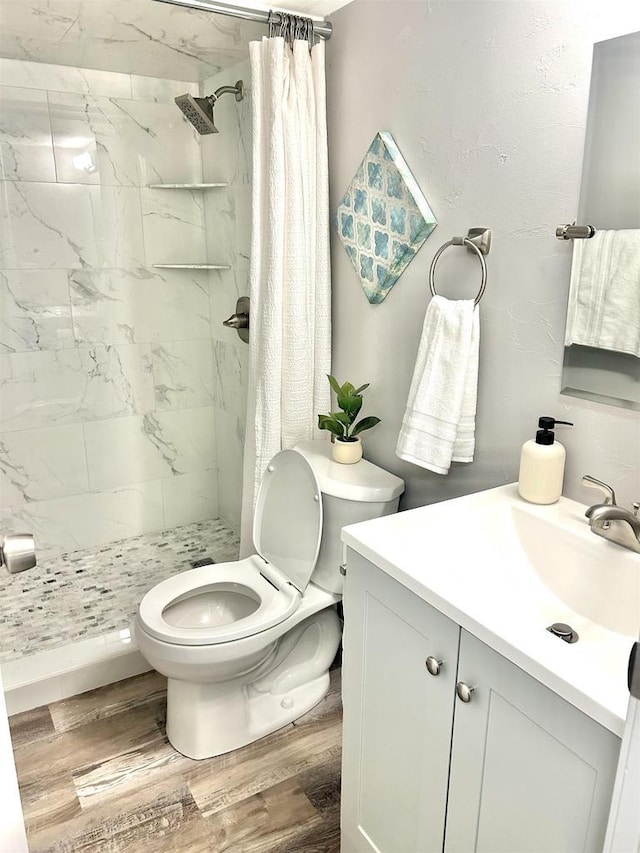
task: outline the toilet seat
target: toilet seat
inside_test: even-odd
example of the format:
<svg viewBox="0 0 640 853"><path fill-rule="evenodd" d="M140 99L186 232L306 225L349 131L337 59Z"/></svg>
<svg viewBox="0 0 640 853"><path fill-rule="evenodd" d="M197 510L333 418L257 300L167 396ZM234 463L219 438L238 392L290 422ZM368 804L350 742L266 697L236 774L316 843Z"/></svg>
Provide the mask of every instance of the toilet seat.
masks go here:
<svg viewBox="0 0 640 853"><path fill-rule="evenodd" d="M138 609L139 622L143 630L157 639L178 645L193 646L212 645L234 641L262 632L287 619L297 608L313 573L319 552L323 520L320 490L314 470L304 456L294 450L284 450L274 456L263 476L257 498L253 535L258 554L241 561L203 566L171 577L155 586L143 597Z"/></svg>
<svg viewBox="0 0 640 853"><path fill-rule="evenodd" d="M252 556L242 561L209 565L179 574L159 583L145 595L139 605L138 614L141 625L146 632L157 639L180 645L213 645L243 638L266 630L283 621L297 609L301 594L260 557ZM198 614L206 614L210 594L232 597L237 595L253 599L256 606L254 610L241 618L221 624L199 623ZM193 605L193 626L173 624L166 616L169 611L183 601Z"/></svg>

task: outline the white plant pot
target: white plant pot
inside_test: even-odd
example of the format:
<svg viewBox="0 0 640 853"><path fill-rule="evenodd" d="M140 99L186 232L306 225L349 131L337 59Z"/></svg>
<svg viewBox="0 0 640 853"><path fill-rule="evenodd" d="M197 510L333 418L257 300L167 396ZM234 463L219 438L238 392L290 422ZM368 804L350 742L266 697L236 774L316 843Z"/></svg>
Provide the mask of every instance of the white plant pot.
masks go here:
<svg viewBox="0 0 640 853"><path fill-rule="evenodd" d="M363 454L360 436L356 436L354 441L345 441L336 437L332 446L333 459L342 464L352 464L356 463L361 459Z"/></svg>

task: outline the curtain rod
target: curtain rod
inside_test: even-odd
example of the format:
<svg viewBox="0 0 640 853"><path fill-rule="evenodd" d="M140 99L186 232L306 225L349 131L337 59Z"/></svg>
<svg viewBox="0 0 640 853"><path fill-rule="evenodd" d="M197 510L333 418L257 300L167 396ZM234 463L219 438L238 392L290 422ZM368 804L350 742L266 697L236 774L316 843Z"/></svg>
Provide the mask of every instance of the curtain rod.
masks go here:
<svg viewBox="0 0 640 853"><path fill-rule="evenodd" d="M250 8L228 3L220 2L216 0L155 0L155 2L163 2L179 6L207 11L264 24L268 23L269 11ZM332 34L332 23L325 21L314 21L314 33L328 40Z"/></svg>

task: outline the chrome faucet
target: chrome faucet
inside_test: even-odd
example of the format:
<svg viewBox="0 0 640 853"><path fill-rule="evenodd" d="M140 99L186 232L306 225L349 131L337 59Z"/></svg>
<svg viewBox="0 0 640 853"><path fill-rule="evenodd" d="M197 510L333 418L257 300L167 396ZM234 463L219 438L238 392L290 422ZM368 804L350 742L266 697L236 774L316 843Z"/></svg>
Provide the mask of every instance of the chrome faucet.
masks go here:
<svg viewBox="0 0 640 853"><path fill-rule="evenodd" d="M590 528L593 533L628 549L640 553L640 518L638 514L640 509L640 503L634 502L632 510L617 506L615 492L611 486L589 475L584 475L581 482L585 486L598 489L603 492L604 497L601 503L590 506L585 513L589 521Z"/></svg>

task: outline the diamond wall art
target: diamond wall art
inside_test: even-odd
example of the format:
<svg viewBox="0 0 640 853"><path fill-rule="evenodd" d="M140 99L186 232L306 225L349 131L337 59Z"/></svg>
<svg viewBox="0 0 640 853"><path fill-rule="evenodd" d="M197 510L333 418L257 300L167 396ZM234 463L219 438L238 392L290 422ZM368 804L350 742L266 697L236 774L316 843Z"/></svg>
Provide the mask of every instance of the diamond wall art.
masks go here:
<svg viewBox="0 0 640 853"><path fill-rule="evenodd" d="M381 303L437 224L436 218L389 132L382 131L377 134L338 206L333 223L360 280L367 299L373 304Z"/></svg>

